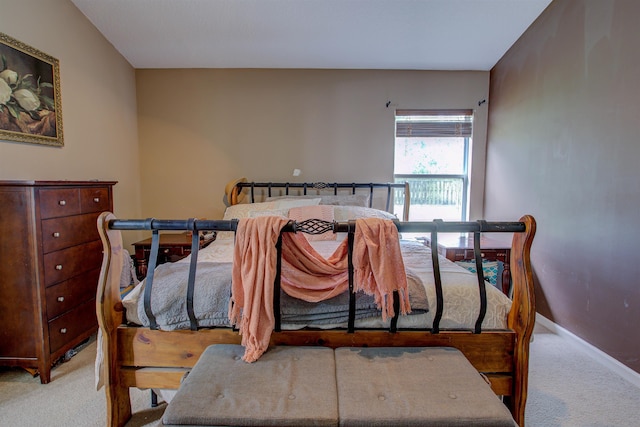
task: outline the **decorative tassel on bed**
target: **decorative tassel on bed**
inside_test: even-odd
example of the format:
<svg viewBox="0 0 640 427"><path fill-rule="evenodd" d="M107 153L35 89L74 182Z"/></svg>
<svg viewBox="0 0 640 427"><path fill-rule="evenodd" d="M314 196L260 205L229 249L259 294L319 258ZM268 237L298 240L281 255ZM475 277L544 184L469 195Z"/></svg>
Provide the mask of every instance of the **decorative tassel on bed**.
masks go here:
<svg viewBox="0 0 640 427"><path fill-rule="evenodd" d="M239 328L245 352L243 360L250 362L257 360L268 348L270 336L274 329L273 296L277 257L276 244L282 229L290 220L280 217L265 216L261 217L241 219L238 225L234 250L234 266L232 276L232 294L229 310L229 320ZM395 315L392 300L392 293L397 290L400 297L400 312L405 315L411 311L407 286L406 274L400 250L397 228L392 221L375 218L357 219L353 255L355 275L354 292L361 291L373 296L384 320ZM282 235L282 289L290 296L311 302L319 302L340 294L348 289L347 239L341 244L327 260L317 253L302 234L287 232Z"/></svg>

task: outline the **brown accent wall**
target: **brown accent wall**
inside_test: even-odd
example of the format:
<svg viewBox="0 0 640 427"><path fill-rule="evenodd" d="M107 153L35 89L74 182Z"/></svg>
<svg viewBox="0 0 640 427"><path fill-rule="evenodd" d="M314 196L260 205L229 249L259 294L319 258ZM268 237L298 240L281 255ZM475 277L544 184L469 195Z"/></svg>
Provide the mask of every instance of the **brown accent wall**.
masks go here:
<svg viewBox="0 0 640 427"><path fill-rule="evenodd" d="M532 258L538 284L537 304L538 312L640 373L640 341L637 334L640 321L640 254L637 245L640 240L640 101L640 35L639 31L640 3L635 0L555 0L491 71L490 88L485 213L487 219L511 219L525 213L533 214L538 222L538 234L533 244Z"/></svg>

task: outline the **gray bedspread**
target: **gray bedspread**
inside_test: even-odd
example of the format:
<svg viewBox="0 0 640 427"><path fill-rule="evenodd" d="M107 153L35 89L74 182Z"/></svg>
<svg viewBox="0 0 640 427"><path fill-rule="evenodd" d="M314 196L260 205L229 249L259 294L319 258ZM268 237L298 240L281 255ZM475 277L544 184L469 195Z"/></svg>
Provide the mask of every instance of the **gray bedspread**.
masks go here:
<svg viewBox="0 0 640 427"><path fill-rule="evenodd" d="M190 324L186 307L187 283L189 271L189 263L167 263L156 267L152 286L151 307L159 328L165 330L190 329ZM199 327L229 326L228 311L230 295L232 265L228 263L199 262L196 274L196 284L194 290L194 311ZM282 292L281 297L282 323L301 327L315 325L333 325L346 323L348 319L348 304L349 298L347 292L325 301L317 303L311 303L291 297ZM426 313L429 308L426 294L423 284L415 274L408 271L407 275L412 314ZM381 316L373 297L359 292L356 296L356 320ZM143 298L139 297L136 309L138 318L143 326L149 326L149 321L144 309ZM139 291L144 292L144 281Z"/></svg>

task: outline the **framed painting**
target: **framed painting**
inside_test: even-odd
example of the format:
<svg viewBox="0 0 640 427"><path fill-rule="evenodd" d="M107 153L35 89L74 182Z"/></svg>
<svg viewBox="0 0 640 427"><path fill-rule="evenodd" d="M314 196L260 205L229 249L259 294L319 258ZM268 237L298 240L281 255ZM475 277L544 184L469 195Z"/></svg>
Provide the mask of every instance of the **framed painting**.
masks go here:
<svg viewBox="0 0 640 427"><path fill-rule="evenodd" d="M58 60L5 34L0 32L0 140L39 144L62 147L64 144L63 135L59 67Z"/></svg>

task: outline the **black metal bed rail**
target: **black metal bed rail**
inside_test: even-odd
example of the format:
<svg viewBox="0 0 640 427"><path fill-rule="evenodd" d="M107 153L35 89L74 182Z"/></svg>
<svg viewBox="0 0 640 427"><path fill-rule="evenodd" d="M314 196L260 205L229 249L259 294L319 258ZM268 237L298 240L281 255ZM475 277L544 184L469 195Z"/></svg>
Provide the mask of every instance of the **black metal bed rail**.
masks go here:
<svg viewBox="0 0 640 427"><path fill-rule="evenodd" d="M108 221L108 228L116 230L201 231L236 231L238 222L236 219L226 220L188 219L182 220L150 218L146 219L113 219ZM399 232L415 233L436 232L443 233L500 232L526 232L525 224L521 222L491 222L485 221L455 222L435 220L423 222L419 221L404 222L400 221L394 221ZM349 232L349 221L330 223L333 232ZM290 222L282 231L295 232L296 223Z"/></svg>
<svg viewBox="0 0 640 427"><path fill-rule="evenodd" d="M151 293L159 248L159 231L192 231L192 241L190 267L187 287L186 304L191 330L197 330L198 326L193 307L193 300L199 243L199 231L237 231L239 220L200 220L192 218L185 220L160 220L148 217L148 219L128 220L113 219L109 221L108 228L116 230L152 230L152 239L148 272L143 298L144 309L150 324L150 329L158 329L151 305ZM526 232L526 225L522 222L488 222L483 220L474 222L447 222L436 220L432 222L406 222L394 221L399 232L410 232L431 233L431 248L437 248L438 233L474 233L474 252L480 301L480 308L473 333L481 333L481 325L485 317L487 306L486 288L483 269L480 242L481 233L486 232L496 233L505 232ZM280 288L282 248L282 232L301 232L309 234L318 234L328 231L348 233L348 269L349 311L347 331L352 334L355 330L355 311L356 303L354 291L353 248L357 220L343 222L329 222L316 219L310 219L300 222L290 221L282 228L277 244L277 254L276 277L274 283L274 299L275 331L281 331ZM437 250L431 250L436 294L436 310L430 331L435 334L439 333L444 303L441 275ZM395 315L390 324L390 332L396 332L397 328L399 301L398 294L394 291L393 302Z"/></svg>
<svg viewBox="0 0 640 427"><path fill-rule="evenodd" d="M310 190L323 191L333 189L333 194L337 195L339 190L350 189L352 194L356 194L356 190L361 189L369 189L369 207L373 207L374 190L382 188L387 189L386 210L389 211L390 205L393 201L392 192L393 189L400 189L408 191L408 183L393 183L389 182L385 183L335 183L317 182L311 183L289 182L240 182L235 185L241 190L245 188L250 188L251 202L255 202L255 188L267 189L267 197L271 197L273 189L285 190L285 195L289 195L290 189L302 189L304 196ZM405 198L409 198L410 194L405 194Z"/></svg>

